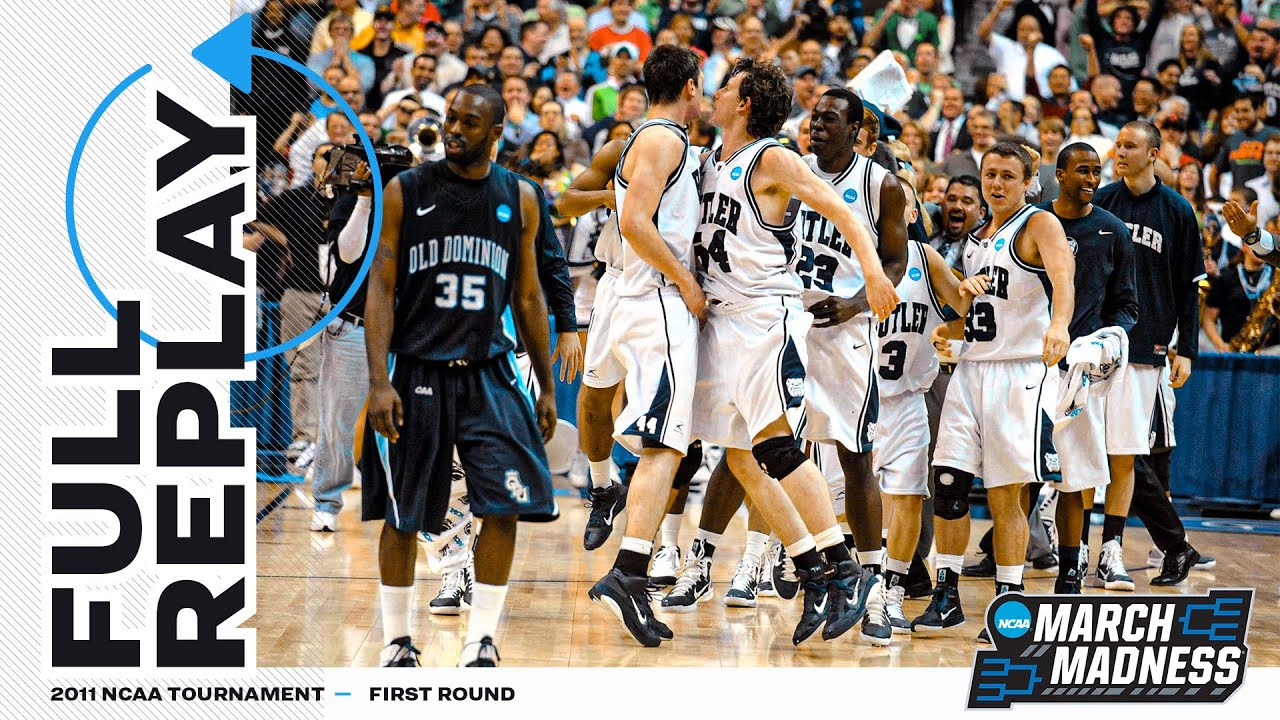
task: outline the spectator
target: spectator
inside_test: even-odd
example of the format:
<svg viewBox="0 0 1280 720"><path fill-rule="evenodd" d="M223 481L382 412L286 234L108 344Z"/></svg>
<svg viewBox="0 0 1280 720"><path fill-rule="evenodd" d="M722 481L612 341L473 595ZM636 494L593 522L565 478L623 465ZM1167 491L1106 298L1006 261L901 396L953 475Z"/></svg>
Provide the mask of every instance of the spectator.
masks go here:
<svg viewBox="0 0 1280 720"><path fill-rule="evenodd" d="M768 37L776 37L779 33L783 26L782 14L778 3L773 0L747 0L744 15L754 18L761 21L764 34ZM738 24L743 25L741 17Z"/></svg>
<svg viewBox="0 0 1280 720"><path fill-rule="evenodd" d="M557 133L544 130L536 135L527 148L523 158L516 169L520 173L538 182L544 190L549 208L554 208L561 195L568 189L573 180L584 168L580 165L571 165L566 161L562 141ZM573 220L553 214L553 222L563 245L568 246L573 226Z"/></svg>
<svg viewBox="0 0 1280 720"><path fill-rule="evenodd" d="M719 88L736 61L738 56L735 40L738 29L736 22L729 17L716 17L712 23L710 34L711 48L706 59L703 63L703 80L702 91L705 96L713 95Z"/></svg>
<svg viewBox="0 0 1280 720"><path fill-rule="evenodd" d="M694 22L688 15L678 14L672 16L668 28L674 32L677 37L679 46L688 48L697 54L701 60L706 60L707 52L694 44L697 37L697 31L694 26Z"/></svg>
<svg viewBox="0 0 1280 720"><path fill-rule="evenodd" d="M929 138L918 122L912 121L903 122L900 139L910 152L910 162L917 175L932 174L937 168L930 158Z"/></svg>
<svg viewBox="0 0 1280 720"><path fill-rule="evenodd" d="M500 27L491 25L484 28L481 33L479 40L479 44L486 54L488 67L496 67L500 59L502 51L511 44L509 37Z"/></svg>
<svg viewBox="0 0 1280 720"><path fill-rule="evenodd" d="M1114 142L1102 134L1095 115L1092 111L1084 109L1076 109L1069 116L1068 136L1063 143L1067 145L1078 142L1089 144L1097 153L1102 163L1102 170L1103 184L1110 182L1112 175L1111 151L1114 146Z"/></svg>
<svg viewBox="0 0 1280 720"><path fill-rule="evenodd" d="M964 98L962 90L952 87L943 91L941 106L941 117L937 130L930 135L929 144L933 149L933 162L938 166L943 165L954 150L965 151L972 147L972 138L966 124L967 118L964 112Z"/></svg>
<svg viewBox="0 0 1280 720"><path fill-rule="evenodd" d="M503 79L513 76L522 76L527 78L531 74L536 75L537 65L536 60L532 65L533 69L532 73L526 71L526 54L519 45L509 45L500 51L496 66L499 77Z"/></svg>
<svg viewBox="0 0 1280 720"><path fill-rule="evenodd" d="M555 99L561 103L569 130L573 137L580 137L583 131L591 122L591 115L590 106L580 98L581 86L578 76L571 71L565 70L558 73L555 79L554 91Z"/></svg>
<svg viewBox="0 0 1280 720"><path fill-rule="evenodd" d="M368 56L354 52L350 44L354 29L353 21L345 15L337 15L328 17L328 27L331 43L329 47L313 54L308 58L307 65L318 73L323 73L327 67L342 67L348 76L358 78L362 93L366 93L373 87L377 72L374 61Z"/></svg>
<svg viewBox="0 0 1280 720"><path fill-rule="evenodd" d="M583 138L591 149L593 156L609 140L609 133L613 126L621 122L628 123L633 129L647 112L647 97L642 86L634 83L623 88L617 97L616 111L583 131Z"/></svg>
<svg viewBox="0 0 1280 720"><path fill-rule="evenodd" d="M475 42L481 39L488 28L496 28L502 32L505 38L515 37L521 25L521 18L519 12L510 6L503 0L465 0L464 14L462 28L465 42Z"/></svg>
<svg viewBox="0 0 1280 720"><path fill-rule="evenodd" d="M833 14L827 23L828 39L823 51L825 58L837 71L850 65L859 45L854 34L853 26L849 18L840 14Z"/></svg>
<svg viewBox="0 0 1280 720"><path fill-rule="evenodd" d="M376 23L381 15L391 22L387 28L390 38L394 43L407 48L412 53L422 53L425 47L425 34L421 19L425 10L425 0L398 0L398 10L393 12L390 5L380 5L374 15L374 23L369 27L357 33L351 44L356 51L362 51L373 42L376 34Z"/></svg>
<svg viewBox="0 0 1280 720"><path fill-rule="evenodd" d="M616 18L611 3L606 0L599 0L586 19L588 29L592 34L596 30L613 24ZM630 11L627 20L629 25L648 31L649 19L646 15L633 7ZM701 7L703 3L699 0L689 4ZM702 29L706 29L704 24Z"/></svg>
<svg viewBox="0 0 1280 720"><path fill-rule="evenodd" d="M997 133L1010 136L1022 144L1028 144L1035 145L1039 144L1038 131L1035 127L1025 121L1025 109L1021 102L1013 100L1005 100L997 112L998 126Z"/></svg>
<svg viewBox="0 0 1280 720"><path fill-rule="evenodd" d="M460 57L465 40L462 23L457 20L446 20L443 24L445 51L452 54L456 57Z"/></svg>
<svg viewBox="0 0 1280 720"><path fill-rule="evenodd" d="M538 110L540 129L555 132L560 139L566 164L570 166L575 165L585 165L589 163L591 155L590 148L578 137L578 133L571 128L565 117L563 106L559 101L552 99L542 103Z"/></svg>
<svg viewBox="0 0 1280 720"><path fill-rule="evenodd" d="M386 93L396 84L396 69L403 66L396 61L413 52L421 52L395 40L393 36L393 26L398 16L383 5L375 14L367 37L362 45L353 44L359 53L367 57L374 63L375 71L373 85L366 94L366 104L371 107L381 107ZM384 85L388 85L388 89L384 90Z"/></svg>
<svg viewBox="0 0 1280 720"><path fill-rule="evenodd" d="M536 63L540 66L550 60L550 55L547 54L547 47L550 36L550 29L546 22L539 20L525 21L521 26L519 38L521 49L524 55L524 63Z"/></svg>
<svg viewBox="0 0 1280 720"><path fill-rule="evenodd" d="M1262 120L1270 126L1280 126L1280 66L1277 62L1277 38L1280 34L1280 29L1269 31L1256 28L1250 33L1246 47L1247 61L1233 81L1238 90L1245 93L1262 92L1266 99L1263 109Z"/></svg>
<svg viewBox="0 0 1280 720"><path fill-rule="evenodd" d="M402 100L410 99L419 106L429 109L440 117L444 118L446 107L445 99L429 89L436 81L437 67L436 57L425 53L415 57L411 67L411 86L402 90L398 90L387 94L378 112L379 116L383 118L384 127L389 128L397 125L402 128L406 125L396 122L395 113Z"/></svg>
<svg viewBox="0 0 1280 720"><path fill-rule="evenodd" d="M1239 16L1239 6L1237 0L1204 0L1210 11L1209 19L1201 19L1200 23L1204 33L1204 42L1213 58L1224 68L1234 67L1240 57L1241 41L1236 29Z"/></svg>
<svg viewBox="0 0 1280 720"><path fill-rule="evenodd" d="M1175 187L1181 196L1190 203L1202 225L1206 225L1206 204L1205 181L1201 164L1194 160L1185 160L1179 168ZM1206 245L1209 239L1206 235Z"/></svg>
<svg viewBox="0 0 1280 720"><path fill-rule="evenodd" d="M1230 342L1240 332L1259 299L1273 281L1273 268L1258 258L1251 247L1244 246L1234 267L1228 269L1212 279L1201 320L1203 329L1216 351L1224 353L1232 352ZM1274 329L1260 347L1274 346L1280 341Z"/></svg>
<svg viewBox="0 0 1280 720"><path fill-rule="evenodd" d="M986 74L984 80L975 95L975 104L982 106L993 112L998 108L1000 103L1009 97L1007 90L1007 81L1004 75L998 72Z"/></svg>
<svg viewBox="0 0 1280 720"><path fill-rule="evenodd" d="M1157 174L1166 184L1174 185L1174 174L1189 160L1197 160L1201 154L1200 148L1189 141L1187 134L1187 121L1179 115L1164 115L1157 122L1162 141L1159 158L1156 169Z"/></svg>
<svg viewBox="0 0 1280 720"><path fill-rule="evenodd" d="M338 108L337 101L327 92L321 92L312 102L308 109L309 114L316 120L323 120ZM346 77L346 72L342 66L330 66L323 72L323 77L330 86L336 89L341 80Z"/></svg>
<svg viewBox="0 0 1280 720"><path fill-rule="evenodd" d="M946 193L947 186L950 181L948 177L942 174L931 174L924 176L922 183L925 189L921 196L922 202L938 206L939 211L944 201ZM935 228L938 224L939 223L935 223Z"/></svg>
<svg viewBox="0 0 1280 720"><path fill-rule="evenodd" d="M1123 91L1130 92L1141 75L1146 63L1152 40L1164 10L1164 0L1151 0L1148 15L1151 20L1143 26L1137 10L1132 6L1119 4L1119 0L1085 0L1084 6L1086 22L1089 34L1097 45L1097 55L1101 72L1111 74L1119 78ZM1110 30L1103 24L1100 14L1109 16Z"/></svg>
<svg viewBox="0 0 1280 720"><path fill-rule="evenodd" d="M352 23L352 33L347 37L348 48L357 33L361 33L372 24L374 14L358 6L356 0L331 0L329 13L316 24L311 35L310 55L315 55L334 46L333 39L331 33L330 24L335 17L344 16Z"/></svg>
<svg viewBox="0 0 1280 720"><path fill-rule="evenodd" d="M608 74L605 81L590 87L586 94L586 100L591 107L593 120L599 121L613 114L617 108L621 88L634 82L634 68L632 51L624 45L618 45L613 48L608 60Z"/></svg>
<svg viewBox="0 0 1280 720"><path fill-rule="evenodd" d="M1216 195L1219 191L1222 173L1231 172L1231 189L1243 188L1248 181L1265 174L1262 163L1266 141L1277 131L1263 124L1260 114L1264 99L1260 92L1236 99L1232 105L1233 115L1237 131L1229 136L1208 171L1210 192Z"/></svg>
<svg viewBox="0 0 1280 720"><path fill-rule="evenodd" d="M566 69L579 74L582 86L588 88L605 81L607 77L605 55L596 51L589 46L589 35L585 18L571 18L567 23L569 29L571 48Z"/></svg>
<svg viewBox="0 0 1280 720"><path fill-rule="evenodd" d="M1261 227L1266 227L1273 219L1280 215L1280 198L1276 197L1280 189L1280 134L1274 134L1266 140L1263 157L1263 174L1246 182L1245 186L1253 190L1257 194L1258 207L1256 212L1257 224Z"/></svg>
<svg viewBox="0 0 1280 720"><path fill-rule="evenodd" d="M313 88L300 74L282 64L255 56L252 60L252 70L256 88L270 88L272 92L243 93L233 87L232 94L234 112L257 115L257 139L258 157L269 162L275 162L270 157L274 140L288 127L295 112L306 106ZM307 41L295 33L290 23L282 0L268 0L254 19L252 33L252 45L270 50L303 63L308 55Z"/></svg>
<svg viewBox="0 0 1280 720"><path fill-rule="evenodd" d="M832 85L837 83L838 76L837 69L833 62L829 61L823 51L823 43L817 39L811 38L801 42L799 48L799 61L801 67L812 67L818 74L818 82L823 85Z"/></svg>
<svg viewBox="0 0 1280 720"><path fill-rule="evenodd" d="M512 75L503 79L502 90L503 99L506 104L506 120L503 132L503 144L502 151L513 156L541 130L539 119L530 107L532 93L528 79L520 75Z"/></svg>
<svg viewBox="0 0 1280 720"><path fill-rule="evenodd" d="M883 10L876 14L876 21L863 38L863 46L876 49L888 49L894 52L903 52L913 63L917 48L921 43L928 42L936 48L940 45L938 30L939 22L937 16L931 12L920 9L921 0L890 0Z"/></svg>
<svg viewBox="0 0 1280 720"><path fill-rule="evenodd" d="M589 38L589 44L592 49L602 53L606 48L624 47L630 50L632 57L643 63L652 48L652 41L644 23L633 23L632 14L634 7L634 0L609 0L610 24L593 30Z"/></svg>
<svg viewBox="0 0 1280 720"><path fill-rule="evenodd" d="M547 42L544 50L546 57L541 61L545 64L555 57L568 52L571 47L563 0L537 0L535 8L525 12L524 17L525 21L537 19L545 23L547 27Z"/></svg>
<svg viewBox="0 0 1280 720"><path fill-rule="evenodd" d="M1056 175L1057 164L1059 151L1065 144L1066 129L1063 122L1056 118L1045 118L1039 123L1038 130L1040 153L1039 180L1041 188L1040 202L1051 202L1057 199L1059 192L1059 187Z"/></svg>
<svg viewBox="0 0 1280 720"><path fill-rule="evenodd" d="M1159 110L1159 101L1160 97L1158 84L1154 79L1144 77L1139 79L1132 89L1132 119L1154 124L1155 117Z"/></svg>
<svg viewBox="0 0 1280 720"><path fill-rule="evenodd" d="M1180 50L1176 58L1183 72L1179 80L1182 95L1188 99L1194 107L1208 108L1223 85L1224 77L1221 65L1212 55L1205 43L1205 32L1197 23L1184 26L1180 35Z"/></svg>
<svg viewBox="0 0 1280 720"><path fill-rule="evenodd" d="M921 43L917 49L915 64L913 69L908 72L908 80L912 83L913 95L906 108L907 114L913 118L920 118L928 110L929 102L935 88L941 87L940 82L947 79L938 72L938 52L936 47L930 43Z"/></svg>
<svg viewBox="0 0 1280 720"><path fill-rule="evenodd" d="M1166 0L1165 14L1160 19L1148 13L1148 22L1157 24L1150 46L1145 69L1148 74L1153 75L1158 73L1161 65L1164 61L1177 58L1181 52L1182 35L1186 27L1195 26L1198 20L1195 10L1199 10L1207 18L1207 12L1195 6L1192 0Z"/></svg>
<svg viewBox="0 0 1280 720"><path fill-rule="evenodd" d="M1065 57L1055 48L1045 43L1040 23L1034 14L1023 15L1017 22L1017 41L992 32L998 14L1013 5L1013 0L998 0L996 5L979 26L978 33L979 40L987 45L998 70L1003 75L1009 99L1020 100L1027 94L1039 95L1044 98L1052 97L1049 85L1050 70L1067 64ZM1074 83L1067 71L1067 82Z"/></svg>
<svg viewBox="0 0 1280 720"><path fill-rule="evenodd" d="M972 140L972 146L966 150L954 150L946 159L943 165L943 172L952 178L964 175L976 177L980 175L981 161L985 152L995 145L995 116L984 108L979 107L974 109L970 114L967 124Z"/></svg>
<svg viewBox="0 0 1280 720"><path fill-rule="evenodd" d="M765 59L770 49L764 23L757 17L750 15L745 15L738 23L738 38L740 45L739 58Z"/></svg>
<svg viewBox="0 0 1280 720"><path fill-rule="evenodd" d="M802 66L797 72L793 79L793 107L791 116L792 120L807 116L820 98L819 88L818 73L814 68L807 66Z"/></svg>
<svg viewBox="0 0 1280 720"><path fill-rule="evenodd" d="M1044 111L1048 116L1064 119L1070 106L1071 99L1075 85L1068 68L1064 65L1058 65L1049 71L1047 93L1043 102ZM1023 98L1024 104L1027 99L1037 98L1032 94L1028 94Z"/></svg>
<svg viewBox="0 0 1280 720"><path fill-rule="evenodd" d="M332 112L322 121L317 121L311 124L288 149L291 180L290 188L308 187L312 181L312 158L316 148L325 143L336 144L351 143L354 139L354 126L343 112ZM341 80L336 88L358 114L363 107L363 94L356 79L351 77L346 77Z"/></svg>

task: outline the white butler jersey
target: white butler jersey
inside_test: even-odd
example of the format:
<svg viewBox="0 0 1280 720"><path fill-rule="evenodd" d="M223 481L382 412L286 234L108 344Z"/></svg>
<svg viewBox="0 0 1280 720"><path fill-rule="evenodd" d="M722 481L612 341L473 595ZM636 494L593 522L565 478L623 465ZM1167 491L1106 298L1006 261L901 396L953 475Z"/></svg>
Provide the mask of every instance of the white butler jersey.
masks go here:
<svg viewBox="0 0 1280 720"><path fill-rule="evenodd" d="M623 253L622 242L618 226L618 216L617 212L611 212L602 225L594 249L594 257L609 268L621 269L623 265Z"/></svg>
<svg viewBox="0 0 1280 720"><path fill-rule="evenodd" d="M961 357L965 361L1039 359L1043 354L1043 337L1050 323L1052 286L1045 270L1029 265L1018 257L1015 248L1015 240L1032 216L1043 211L1031 205L1026 205L1015 213L987 239L970 236L963 251L962 267L966 278L981 274L990 276L992 287L988 293L975 299L966 319Z"/></svg>
<svg viewBox="0 0 1280 720"><path fill-rule="evenodd" d="M661 236L675 257L693 271L693 237L698 225L700 208L699 181L699 158L696 148L690 145L684 128L669 120L653 119L642 124L632 135L622 153L614 176L617 217L620 218L624 209L628 185L622 174L627 155L636 139L645 131L652 127L660 127L678 135L685 145L680 163L668 179L655 215L655 224ZM647 294L671 284L662 274L641 260L623 237L622 242L622 273L617 284L616 292L619 297L635 297ZM637 162L634 171L640 173L646 172L646 162L642 159Z"/></svg>
<svg viewBox="0 0 1280 720"><path fill-rule="evenodd" d="M764 151L776 147L781 152L789 152L771 138L761 138L745 145L727 159L721 160L722 148L709 155L702 166L702 219L695 241L701 285L710 301L721 304L730 304L763 297L799 297L802 283L795 271L798 254L792 230L795 221L774 225L764 222L750 186L753 171Z"/></svg>
<svg viewBox="0 0 1280 720"><path fill-rule="evenodd" d="M930 339L934 329L941 323L958 318L955 311L941 303L932 287L925 250L919 242L907 241L907 262L903 277L897 287L900 302L888 318L879 324L878 332L880 344L879 391L882 398L928 389L931 385L939 369L939 359Z"/></svg>
<svg viewBox="0 0 1280 720"><path fill-rule="evenodd" d="M800 243L801 255L797 268L804 287L802 299L806 308L830 296L850 298L863 289L865 283L862 268L851 248L831 220L801 202L797 215L795 230ZM821 171L816 155L807 155L803 158L816 175L831 184L868 231L878 247L877 223L879 218L881 186L889 171L865 157L855 153L849 166L835 173Z"/></svg>

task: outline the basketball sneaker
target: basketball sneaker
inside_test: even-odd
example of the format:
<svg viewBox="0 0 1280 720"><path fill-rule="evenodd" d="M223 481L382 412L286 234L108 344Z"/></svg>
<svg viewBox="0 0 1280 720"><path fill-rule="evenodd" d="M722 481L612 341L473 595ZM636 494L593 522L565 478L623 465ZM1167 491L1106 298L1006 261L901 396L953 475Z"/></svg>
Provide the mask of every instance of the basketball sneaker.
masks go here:
<svg viewBox="0 0 1280 720"><path fill-rule="evenodd" d="M855 625L865 616L869 599L879 582L879 577L852 560L848 560L835 564L835 574L827 581L828 600L826 610L826 620L822 633L823 641L831 641L841 636Z"/></svg>
<svg viewBox="0 0 1280 720"><path fill-rule="evenodd" d="M604 487L591 489L589 504L591 510L584 533L584 548L589 551L599 548L607 541L612 531L614 520L626 507L627 486L616 482Z"/></svg>
<svg viewBox="0 0 1280 720"><path fill-rule="evenodd" d="M888 613L888 593L883 577L875 574L875 582L868 597L860 631L863 638L875 646L886 646L890 644L893 631L891 620Z"/></svg>
<svg viewBox="0 0 1280 720"><path fill-rule="evenodd" d="M636 640L646 647L658 647L663 639L670 639L672 635L669 628L654 618L646 585L648 579L642 576L630 577L615 568L593 585L587 594L592 601L610 611Z"/></svg>
<svg viewBox="0 0 1280 720"><path fill-rule="evenodd" d="M924 613L911 622L912 633L925 634L937 632L964 624L965 620L958 590L957 579L954 573L943 568L939 573L938 582L935 586L929 605Z"/></svg>
<svg viewBox="0 0 1280 720"><path fill-rule="evenodd" d="M800 583L794 563L787 553L784 547L779 540L776 554L773 560L770 574L772 578L774 588L778 597L788 600L794 599L799 591Z"/></svg>
<svg viewBox="0 0 1280 720"><path fill-rule="evenodd" d="M1063 595L1082 594L1080 575L1076 574L1070 574L1068 578L1059 578L1055 580L1054 594L1059 595Z"/></svg>
<svg viewBox="0 0 1280 720"><path fill-rule="evenodd" d="M470 607L471 596L474 582L473 572L470 562L462 568L445 573L441 587L435 598L429 602L429 612L434 615L455 616L460 614L465 609Z"/></svg>
<svg viewBox="0 0 1280 720"><path fill-rule="evenodd" d="M650 588L662 588L674 585L681 569L680 556L680 548L676 546L669 546L663 545L655 554L648 580Z"/></svg>
<svg viewBox="0 0 1280 720"><path fill-rule="evenodd" d="M828 600L827 584L829 571L814 571L812 574L808 571L796 569L795 573L799 586L804 590L802 615L793 634L793 644L798 645L808 639L825 623Z"/></svg>
<svg viewBox="0 0 1280 720"><path fill-rule="evenodd" d="M1128 591L1132 592L1135 588L1134 581L1128 574L1124 565L1122 547L1118 541L1112 539L1103 544L1096 571L1090 583L1091 587L1100 587L1110 590Z"/></svg>
<svg viewBox="0 0 1280 720"><path fill-rule="evenodd" d="M480 641L467 644L463 649L462 654L457 667L497 667L497 664L501 659L491 637L485 636Z"/></svg>
<svg viewBox="0 0 1280 720"><path fill-rule="evenodd" d="M309 528L312 532L335 532L337 516L333 513L322 511L315 511L313 515Z"/></svg>
<svg viewBox="0 0 1280 720"><path fill-rule="evenodd" d="M772 576L772 568L777 554L781 549L781 545L776 541L771 539L767 546L758 577L757 592L757 597L778 597Z"/></svg>
<svg viewBox="0 0 1280 720"><path fill-rule="evenodd" d="M1089 576L1089 569L1090 559L1088 543L1082 542L1079 547L1079 555L1078 576L1083 583Z"/></svg>
<svg viewBox="0 0 1280 720"><path fill-rule="evenodd" d="M731 582L730 588L722 600L727 607L755 608L757 604L758 582L761 572L760 565L755 561L745 557L738 564Z"/></svg>
<svg viewBox="0 0 1280 720"><path fill-rule="evenodd" d="M413 667L420 666L419 656L420 651L412 645L409 635L394 639L390 644L385 646L381 654L381 667Z"/></svg>
<svg viewBox="0 0 1280 720"><path fill-rule="evenodd" d="M712 561L706 557L703 542L699 539L695 539L685 559L683 570L673 587L661 601L660 608L668 612L692 612L700 600L711 593L712 585L710 573Z"/></svg>
<svg viewBox="0 0 1280 720"><path fill-rule="evenodd" d="M889 619L889 623L893 633L911 633L911 623L904 615L903 604L905 597L905 587L900 584L886 589L886 611Z"/></svg>

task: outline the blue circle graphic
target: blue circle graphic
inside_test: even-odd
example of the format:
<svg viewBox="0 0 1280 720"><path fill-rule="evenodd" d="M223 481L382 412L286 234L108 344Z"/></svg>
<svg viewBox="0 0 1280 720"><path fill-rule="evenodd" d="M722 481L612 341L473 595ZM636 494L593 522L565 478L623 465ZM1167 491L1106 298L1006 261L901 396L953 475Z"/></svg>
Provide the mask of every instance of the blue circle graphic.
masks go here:
<svg viewBox="0 0 1280 720"><path fill-rule="evenodd" d="M843 198L846 203L852 203L856 201L858 197L858 194L856 190L851 188L845 190L843 194Z"/></svg>
<svg viewBox="0 0 1280 720"><path fill-rule="evenodd" d="M908 277L913 281L919 281L922 276L922 271L918 268L911 268L908 273Z"/></svg>
<svg viewBox="0 0 1280 720"><path fill-rule="evenodd" d="M499 221L505 223L509 221L512 217L512 210L510 206L504 203L497 205L495 215Z"/></svg>
<svg viewBox="0 0 1280 720"><path fill-rule="evenodd" d="M743 171L741 167L735 167L731 170L730 175L731 179L738 180L742 175Z"/></svg>
<svg viewBox="0 0 1280 720"><path fill-rule="evenodd" d="M1003 249L1007 241L1003 238L1001 238L996 240L994 244L994 249L998 251Z"/></svg>
<svg viewBox="0 0 1280 720"><path fill-rule="evenodd" d="M358 115L339 93L312 69L286 56L252 46L251 54L273 60L302 74L337 102L339 108L350 120L369 160L373 193L372 206L373 225L365 259L347 293L335 302L329 313L299 335L277 345L244 354L246 362L264 359L298 347L319 333L345 309L360 288L371 267L379 240L382 222L382 177L371 139L360 123ZM65 215L71 249L82 277L90 291L114 321L119 319L117 309L98 284L86 262L75 223L75 188L80 162L94 128L110 106L121 94L151 70L152 66L147 64L135 71L118 84L96 108L79 137L70 162L65 195ZM154 347L158 343L155 337L143 331L139 333L141 340Z"/></svg>
<svg viewBox="0 0 1280 720"><path fill-rule="evenodd" d="M997 633L1007 638L1018 638L1027 633L1031 628L1031 613L1025 604L1015 599L1004 603L996 610L994 627Z"/></svg>

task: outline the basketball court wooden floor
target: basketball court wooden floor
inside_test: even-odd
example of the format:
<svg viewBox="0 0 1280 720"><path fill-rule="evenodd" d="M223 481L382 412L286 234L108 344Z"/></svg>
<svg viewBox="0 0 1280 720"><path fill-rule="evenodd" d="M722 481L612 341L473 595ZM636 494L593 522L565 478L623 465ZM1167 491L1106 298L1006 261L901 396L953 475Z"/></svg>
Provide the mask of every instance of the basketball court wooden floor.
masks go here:
<svg viewBox="0 0 1280 720"><path fill-rule="evenodd" d="M577 497L559 497L562 518L551 525L522 524L499 646L505 666L971 666L983 610L994 594L991 579L961 578L960 587L968 622L938 637L895 636L892 646L877 649L858 640L856 629L832 644L813 639L796 649L789 640L799 615L799 602L763 597L755 609L725 608L720 601L742 551L746 517L740 511L717 552L713 572L713 595L692 613L661 615L677 636L656 649L641 648L606 611L587 600L587 589L609 569L617 549L618 533L602 548L589 554L580 545L588 512ZM377 535L381 524L359 522L359 492L348 491L337 534L309 532L310 509L293 493L257 523L257 614L248 624L256 628L259 666L376 667L383 640L378 613ZM1155 571L1142 569L1151 540L1144 529L1131 527L1126 532L1126 560L1140 592L1206 592L1210 587L1257 587L1248 639L1251 666L1280 666L1280 536L1191 532L1191 542L1202 552L1216 556L1219 564L1210 572L1193 572L1188 582L1173 589L1152 588L1148 583ZM466 617L430 616L427 608L441 581L430 575L420 554L416 603L411 622L414 642L422 651L423 666L454 664L464 638ZM700 506L690 502L681 534L681 546L686 550L695 532ZM1027 588L1029 592L1052 592L1053 576L1028 569ZM279 497L285 486L259 485L259 508ZM969 559L988 522L974 521ZM907 601L908 618L923 611L928 601ZM1096 526L1092 545L1095 561L1100 542Z"/></svg>

